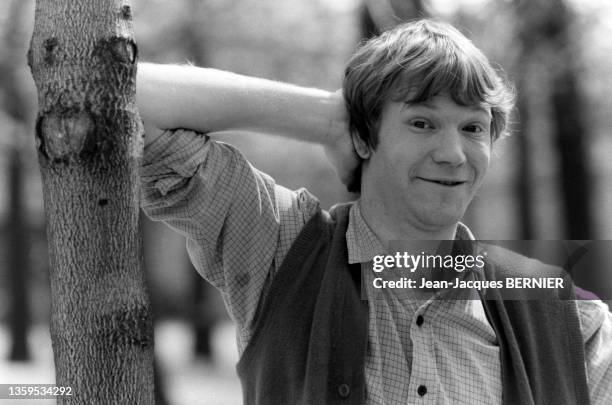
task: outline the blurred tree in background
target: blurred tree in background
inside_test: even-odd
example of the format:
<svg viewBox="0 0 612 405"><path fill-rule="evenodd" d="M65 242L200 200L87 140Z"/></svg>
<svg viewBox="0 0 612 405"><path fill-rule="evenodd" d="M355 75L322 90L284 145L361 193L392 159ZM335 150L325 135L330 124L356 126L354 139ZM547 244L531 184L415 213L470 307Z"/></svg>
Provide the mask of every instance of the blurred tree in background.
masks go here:
<svg viewBox="0 0 612 405"><path fill-rule="evenodd" d="M220 297L212 286L201 277L189 260L184 261L192 279L191 288L192 303L190 311L194 335L194 354L205 359L212 359L213 355L211 339L212 339L212 330L216 321L220 318L219 311L221 307ZM189 0L186 5L188 13L179 30L179 35L184 48L184 57L192 64L203 67L208 65L207 56L207 42L204 32L200 28L204 9L203 4L200 0Z"/></svg>
<svg viewBox="0 0 612 405"><path fill-rule="evenodd" d="M567 5L565 0L521 0L516 2L516 26L520 57L516 64L519 69L519 102L522 146L521 151L526 157L532 152L525 141L526 137L535 136L529 124L530 115L529 96L535 99L534 91L544 95L545 100L550 106L550 118L553 141L559 161L560 199L562 208L560 218L563 239L596 239L592 223L591 192L591 173L588 164L588 153L586 149L590 136L585 124L585 103L581 88L579 46L574 40L575 30L572 23L576 18L572 9ZM518 189L522 195L527 197L521 206L521 217L532 219L529 187L522 186ZM534 68L546 71L534 87L529 85ZM521 179L529 185L532 175L529 164L524 164ZM531 239L533 234L531 223L524 222L523 239ZM523 163L530 162L526 158Z"/></svg>
<svg viewBox="0 0 612 405"><path fill-rule="evenodd" d="M27 97L19 80L18 73L23 64L24 59L21 50L25 43L26 33L23 28L26 14L29 10L28 1L14 1L10 3L8 23L4 27L3 47L4 51L0 63L0 87L4 90L2 108L12 121L12 125L1 129L9 139L7 166L8 181L7 194L9 202L7 219L5 232L8 240L7 259L10 286L8 290L10 296L9 315L11 335L11 350L8 359L16 361L28 360L30 356L27 339L30 320L30 306L27 288L30 273L29 258L29 224L26 217L25 206L25 183L26 177L24 161L25 160L26 136L29 126L28 122L32 117L31 106L26 102Z"/></svg>

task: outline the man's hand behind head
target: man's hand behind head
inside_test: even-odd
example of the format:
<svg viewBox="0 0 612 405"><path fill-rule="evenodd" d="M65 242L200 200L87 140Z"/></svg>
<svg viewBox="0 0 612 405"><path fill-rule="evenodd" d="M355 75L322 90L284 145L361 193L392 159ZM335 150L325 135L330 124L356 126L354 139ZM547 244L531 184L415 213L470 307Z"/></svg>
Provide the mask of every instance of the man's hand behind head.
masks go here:
<svg viewBox="0 0 612 405"><path fill-rule="evenodd" d="M325 154L342 183L346 185L349 191L353 191L355 182L359 181L359 177L361 160L354 150L353 144L348 126L348 115L341 90L337 90L330 97L331 102L330 111L329 131L326 137L327 141L324 145Z"/></svg>

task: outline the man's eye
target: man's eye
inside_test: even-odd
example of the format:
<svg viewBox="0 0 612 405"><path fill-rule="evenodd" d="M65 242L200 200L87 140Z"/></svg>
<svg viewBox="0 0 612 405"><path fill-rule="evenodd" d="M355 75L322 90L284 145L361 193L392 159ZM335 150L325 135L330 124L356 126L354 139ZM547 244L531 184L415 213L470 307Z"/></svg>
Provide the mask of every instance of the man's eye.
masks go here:
<svg viewBox="0 0 612 405"><path fill-rule="evenodd" d="M484 132L484 130L480 125L476 125L474 124L472 125L468 125L464 127L464 131L472 133L477 134Z"/></svg>
<svg viewBox="0 0 612 405"><path fill-rule="evenodd" d="M424 120L413 120L409 123L413 126L420 129L429 129L434 127L428 122L429 121Z"/></svg>

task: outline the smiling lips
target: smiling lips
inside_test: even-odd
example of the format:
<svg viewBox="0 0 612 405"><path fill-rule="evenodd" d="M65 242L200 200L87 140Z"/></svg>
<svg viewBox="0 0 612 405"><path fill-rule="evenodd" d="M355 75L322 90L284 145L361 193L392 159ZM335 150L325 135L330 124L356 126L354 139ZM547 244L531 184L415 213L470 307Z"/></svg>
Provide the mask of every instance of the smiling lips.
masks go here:
<svg viewBox="0 0 612 405"><path fill-rule="evenodd" d="M419 179L427 182L434 183L445 186L450 187L461 185L467 182L462 180L442 179L431 179L419 177Z"/></svg>

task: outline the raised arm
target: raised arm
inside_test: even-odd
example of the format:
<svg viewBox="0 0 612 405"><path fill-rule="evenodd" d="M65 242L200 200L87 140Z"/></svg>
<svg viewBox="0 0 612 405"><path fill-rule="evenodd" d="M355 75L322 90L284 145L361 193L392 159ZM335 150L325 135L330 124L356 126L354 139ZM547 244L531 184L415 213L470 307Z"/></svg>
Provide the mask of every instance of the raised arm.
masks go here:
<svg viewBox="0 0 612 405"><path fill-rule="evenodd" d="M347 182L358 162L353 150L348 133L344 103L340 93L308 88L216 70L186 65L163 65L143 63L138 65L137 88L137 102L140 114L149 129L144 142L149 143L165 129L183 128L206 133L230 131L242 131L271 134L323 145L329 158L342 181Z"/></svg>
<svg viewBox="0 0 612 405"><path fill-rule="evenodd" d="M333 131L339 132L343 130L343 116L335 93L240 75L224 71L185 65L161 65L144 63L139 64L137 102L143 120L162 130L178 128L184 128L202 132L239 131L258 132L286 136L306 141L324 144Z"/></svg>
<svg viewBox="0 0 612 405"><path fill-rule="evenodd" d="M271 280L303 225L318 209L318 201L304 189L293 191L278 185L272 178L253 167L237 149L215 140L231 140L231 132L242 131L273 134L323 144L338 172L349 174L356 161L346 123L344 102L341 94L289 85L220 71L189 66L172 66L140 64L137 79L137 104L147 130L147 143L141 172L142 188L142 207L152 219L164 222L188 238L189 252L195 266L204 277L223 292L226 305L240 332L239 347L243 348L250 337L250 330L265 283ZM213 134L205 137L193 131Z"/></svg>

